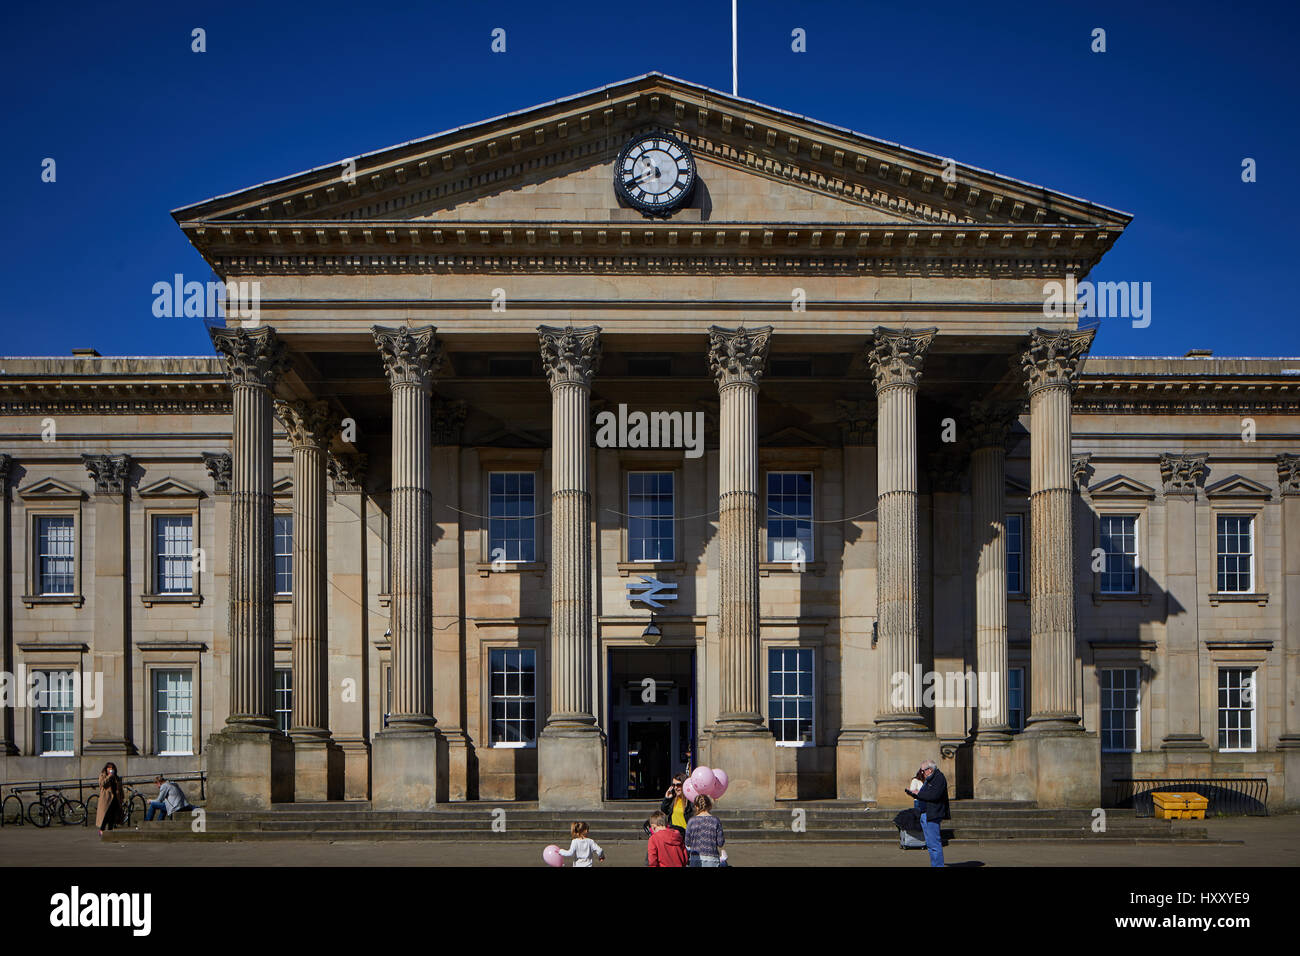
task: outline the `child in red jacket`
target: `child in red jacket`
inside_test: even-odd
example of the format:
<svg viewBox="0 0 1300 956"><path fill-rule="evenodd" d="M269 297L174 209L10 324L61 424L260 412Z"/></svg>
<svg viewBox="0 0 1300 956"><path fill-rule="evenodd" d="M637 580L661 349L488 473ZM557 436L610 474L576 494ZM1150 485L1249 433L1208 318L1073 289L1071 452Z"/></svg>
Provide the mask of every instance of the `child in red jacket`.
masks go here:
<svg viewBox="0 0 1300 956"><path fill-rule="evenodd" d="M648 823L651 833L648 843L647 854L648 865L652 867L687 867L687 855L682 834L675 828L668 826L668 818L662 811L656 811L650 816Z"/></svg>

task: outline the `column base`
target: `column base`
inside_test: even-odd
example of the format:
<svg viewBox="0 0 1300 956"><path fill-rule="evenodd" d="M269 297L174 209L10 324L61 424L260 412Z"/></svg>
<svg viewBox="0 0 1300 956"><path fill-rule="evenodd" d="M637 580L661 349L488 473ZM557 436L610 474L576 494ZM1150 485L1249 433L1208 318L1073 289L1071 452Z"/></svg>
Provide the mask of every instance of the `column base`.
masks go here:
<svg viewBox="0 0 1300 956"><path fill-rule="evenodd" d="M861 728L842 729L836 741L836 796L838 800L859 802L866 800L866 783L864 779L868 774L868 765L865 752L866 741L872 736L870 730Z"/></svg>
<svg viewBox="0 0 1300 956"><path fill-rule="evenodd" d="M364 738L339 737L334 739L343 753L344 770L343 775L343 800L366 800L370 798L370 765L371 750L370 745Z"/></svg>
<svg viewBox="0 0 1300 956"><path fill-rule="evenodd" d="M983 732L978 735L974 744L974 798L983 800L1032 801L1036 800L1036 788L1030 765L1030 748L1022 738L1007 733Z"/></svg>
<svg viewBox="0 0 1300 956"><path fill-rule="evenodd" d="M459 729L445 729L440 732L441 749L439 754L440 766L445 767L445 775L439 789L439 799L452 802L462 802L468 800L469 784L469 761L470 749L468 737Z"/></svg>
<svg viewBox="0 0 1300 956"><path fill-rule="evenodd" d="M882 808L911 807L914 799L906 793L907 784L914 778L922 762L927 759L933 760L947 778L950 800L955 794L955 761L941 757L939 741L935 734L927 731L894 729L882 729L874 732L868 744L873 797L877 806Z"/></svg>
<svg viewBox="0 0 1300 956"><path fill-rule="evenodd" d="M727 792L722 798L722 804L727 808L773 808L776 802L776 750L774 737L767 729L731 731L716 729L709 734L709 766L715 766L725 771L729 779Z"/></svg>
<svg viewBox="0 0 1300 956"><path fill-rule="evenodd" d="M599 808L604 800L606 776L606 738L597 726L581 727L546 727L539 736L537 750L539 808L545 810L591 810Z"/></svg>
<svg viewBox="0 0 1300 956"><path fill-rule="evenodd" d="M1281 804L1281 809L1293 811L1300 810L1300 735L1283 735L1279 742L1279 751L1282 757L1283 775L1284 774Z"/></svg>
<svg viewBox="0 0 1300 956"><path fill-rule="evenodd" d="M344 791L344 751L329 736L316 733L297 733L290 731L290 738L294 747L294 802L310 802L342 799Z"/></svg>
<svg viewBox="0 0 1300 956"><path fill-rule="evenodd" d="M372 746L372 808L378 810L422 810L434 808L437 798L439 743L438 734L433 730L399 731L387 730L374 735Z"/></svg>
<svg viewBox="0 0 1300 956"><path fill-rule="evenodd" d="M1097 734L1076 730L1069 732L1055 732L1035 729L1027 730L1024 738L1033 750L1032 764L1035 783L1036 801L1039 807L1077 807L1094 808L1100 806L1101 789L1100 740Z"/></svg>
<svg viewBox="0 0 1300 956"><path fill-rule="evenodd" d="M272 803L288 802L293 799L294 775L294 757L293 744L287 736L276 731L258 733L228 729L209 736L207 761L209 781L208 808L216 810L247 810L268 809Z"/></svg>

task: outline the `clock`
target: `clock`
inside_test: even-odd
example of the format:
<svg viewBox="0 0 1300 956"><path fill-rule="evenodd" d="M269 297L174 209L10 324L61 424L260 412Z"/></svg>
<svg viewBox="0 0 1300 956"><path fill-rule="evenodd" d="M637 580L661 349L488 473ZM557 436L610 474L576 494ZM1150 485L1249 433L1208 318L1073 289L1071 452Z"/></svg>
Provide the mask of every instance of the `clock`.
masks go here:
<svg viewBox="0 0 1300 956"><path fill-rule="evenodd" d="M620 153L614 168L615 192L630 206L650 217L666 217L686 204L692 195L696 180L695 164L689 148L674 136L660 132L637 137L627 144Z"/></svg>

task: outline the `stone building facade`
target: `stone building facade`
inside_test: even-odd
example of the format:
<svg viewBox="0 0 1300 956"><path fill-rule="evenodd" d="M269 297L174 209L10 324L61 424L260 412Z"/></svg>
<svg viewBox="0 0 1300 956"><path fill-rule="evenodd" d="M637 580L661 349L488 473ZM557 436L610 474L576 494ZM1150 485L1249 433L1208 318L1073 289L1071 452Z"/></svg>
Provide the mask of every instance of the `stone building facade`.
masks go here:
<svg viewBox="0 0 1300 956"><path fill-rule="evenodd" d="M1086 358L1093 335L1072 312L1044 314L1044 283L1086 277L1130 220L1126 214L1011 179L932 156L653 74L176 210L178 223L220 279L259 283L258 314L213 329L216 358L0 358L0 536L5 561L0 641L11 691L33 674L39 693L3 710L0 775L6 782L91 776L109 758L130 774L206 769L215 806L367 797L378 807L419 808L444 800L535 800L558 809L653 792L687 762L727 768L733 807L821 797L895 805L920 759L937 758L961 795L1095 807L1116 777L1265 777L1272 805L1300 803L1300 359ZM697 182L684 207L648 218L618 199L611 176L630 139L667 132L691 151Z"/></svg>

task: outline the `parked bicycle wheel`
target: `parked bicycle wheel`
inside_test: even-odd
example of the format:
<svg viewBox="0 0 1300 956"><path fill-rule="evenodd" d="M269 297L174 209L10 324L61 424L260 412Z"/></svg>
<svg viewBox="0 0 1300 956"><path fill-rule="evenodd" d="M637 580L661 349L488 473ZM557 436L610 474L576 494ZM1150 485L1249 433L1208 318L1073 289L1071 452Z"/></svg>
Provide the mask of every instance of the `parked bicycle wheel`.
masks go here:
<svg viewBox="0 0 1300 956"><path fill-rule="evenodd" d="M30 804L27 809L27 819L35 826L39 828L44 828L50 825L52 815L44 800L39 800Z"/></svg>
<svg viewBox="0 0 1300 956"><path fill-rule="evenodd" d="M63 802L60 808L60 820L65 825L83 825L86 819L87 809L85 804L78 800L67 799Z"/></svg>
<svg viewBox="0 0 1300 956"><path fill-rule="evenodd" d="M90 825L94 824L97 814L98 794L93 794L85 801L87 810L86 823Z"/></svg>
<svg viewBox="0 0 1300 956"><path fill-rule="evenodd" d="M136 825L143 822L146 814L146 803L142 795L137 792L132 795L127 802L127 806L125 820L126 825Z"/></svg>
<svg viewBox="0 0 1300 956"><path fill-rule="evenodd" d="M15 825L23 825L24 807L20 796L14 792L5 797L0 806L0 826Z"/></svg>

